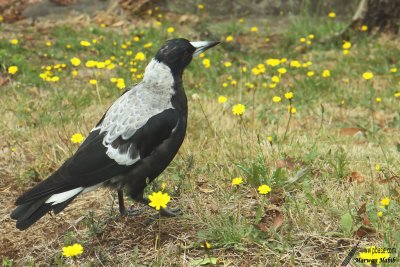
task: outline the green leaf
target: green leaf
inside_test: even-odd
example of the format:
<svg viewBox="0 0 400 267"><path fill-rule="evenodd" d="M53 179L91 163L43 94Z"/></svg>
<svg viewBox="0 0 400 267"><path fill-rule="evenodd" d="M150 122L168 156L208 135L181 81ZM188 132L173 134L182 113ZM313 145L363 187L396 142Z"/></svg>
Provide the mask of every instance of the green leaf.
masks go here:
<svg viewBox="0 0 400 267"><path fill-rule="evenodd" d="M348 235L349 233L350 235L352 229L353 221L352 217L350 213L345 213L341 218L341 223L342 227Z"/></svg>
<svg viewBox="0 0 400 267"><path fill-rule="evenodd" d="M196 266L200 266L210 264L216 265L218 261L218 258L212 257L206 257L208 258L198 259L194 259L191 261L192 265Z"/></svg>

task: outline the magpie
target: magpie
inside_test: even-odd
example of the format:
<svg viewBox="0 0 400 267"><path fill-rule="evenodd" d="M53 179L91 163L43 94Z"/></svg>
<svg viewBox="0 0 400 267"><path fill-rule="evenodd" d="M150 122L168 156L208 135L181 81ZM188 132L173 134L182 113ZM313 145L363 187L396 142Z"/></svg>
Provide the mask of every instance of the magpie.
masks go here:
<svg viewBox="0 0 400 267"><path fill-rule="evenodd" d="M110 187L118 191L119 212L126 215L129 211L125 208L123 192L124 187L132 199L145 204L149 203L148 199L144 198L143 191L147 185L163 172L176 155L184 139L186 131L188 110L187 99L183 86L182 75L185 68L191 61L193 57L218 44L216 41L201 41L191 42L182 38L167 40L161 47L147 66L142 81L126 91L113 103L74 154L63 163L61 167L47 178L25 193L16 200L16 208L11 214L11 218L16 220L16 227L20 230L25 230L49 212L59 213L79 195L93 190L101 186ZM173 211L162 209L161 215L174 215Z"/></svg>

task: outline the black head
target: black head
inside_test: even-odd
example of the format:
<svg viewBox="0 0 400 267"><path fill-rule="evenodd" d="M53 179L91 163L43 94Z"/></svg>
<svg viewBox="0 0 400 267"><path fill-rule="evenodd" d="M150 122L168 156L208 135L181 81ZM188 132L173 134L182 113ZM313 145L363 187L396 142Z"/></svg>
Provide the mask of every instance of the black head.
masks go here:
<svg viewBox="0 0 400 267"><path fill-rule="evenodd" d="M206 50L218 44L220 42L209 41L195 42L191 42L183 38L179 38L166 41L156 54L155 59L167 65L171 70L173 74L182 74L184 69L192 60L193 56L197 55Z"/></svg>

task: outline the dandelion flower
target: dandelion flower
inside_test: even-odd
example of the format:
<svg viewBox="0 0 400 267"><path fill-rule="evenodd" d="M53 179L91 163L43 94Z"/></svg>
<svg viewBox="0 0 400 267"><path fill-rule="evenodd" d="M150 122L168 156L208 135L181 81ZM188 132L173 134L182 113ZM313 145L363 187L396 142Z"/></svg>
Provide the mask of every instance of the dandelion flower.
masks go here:
<svg viewBox="0 0 400 267"><path fill-rule="evenodd" d="M70 61L73 66L79 66L81 64L81 60L79 58L75 57L72 57Z"/></svg>
<svg viewBox="0 0 400 267"><path fill-rule="evenodd" d="M272 142L273 138L272 136L267 136L267 140L270 142Z"/></svg>
<svg viewBox="0 0 400 267"><path fill-rule="evenodd" d="M272 99L273 102L277 103L281 101L281 97L277 96L274 96Z"/></svg>
<svg viewBox="0 0 400 267"><path fill-rule="evenodd" d="M297 110L295 107L291 107L290 110L291 115L292 114L296 114Z"/></svg>
<svg viewBox="0 0 400 267"><path fill-rule="evenodd" d="M8 73L13 75L18 72L18 67L16 66L10 66L8 69Z"/></svg>
<svg viewBox="0 0 400 267"><path fill-rule="evenodd" d="M330 70L325 69L324 71L323 69L322 76L322 77L326 78L330 77L331 73L330 75Z"/></svg>
<svg viewBox="0 0 400 267"><path fill-rule="evenodd" d="M315 38L314 34L310 34L309 33L308 38L312 40L313 39Z"/></svg>
<svg viewBox="0 0 400 267"><path fill-rule="evenodd" d="M78 71L77 70L73 70L72 73L73 76L77 76L78 75Z"/></svg>
<svg viewBox="0 0 400 267"><path fill-rule="evenodd" d="M163 193L160 191L156 192L154 192L148 197L150 201L149 205L157 210L160 210L160 208L166 208L168 203L169 202L171 198L170 197L167 193Z"/></svg>
<svg viewBox="0 0 400 267"><path fill-rule="evenodd" d="M228 68L232 66L232 63L230 61L226 61L225 63L224 61L224 66Z"/></svg>
<svg viewBox="0 0 400 267"><path fill-rule="evenodd" d="M343 46L342 44L343 49L350 49L352 45L351 42L345 41L344 40Z"/></svg>
<svg viewBox="0 0 400 267"><path fill-rule="evenodd" d="M3 18L4 19L2 15L0 15L0 23L3 22Z"/></svg>
<svg viewBox="0 0 400 267"><path fill-rule="evenodd" d="M243 178L241 177L235 177L237 178L233 178L231 184L234 185L239 185L243 183Z"/></svg>
<svg viewBox="0 0 400 267"><path fill-rule="evenodd" d="M228 87L228 83L226 82L225 82L221 85L225 88Z"/></svg>
<svg viewBox="0 0 400 267"><path fill-rule="evenodd" d="M225 42L232 42L234 40L233 36L229 35L230 36L227 36L225 40L227 41Z"/></svg>
<svg viewBox="0 0 400 267"><path fill-rule="evenodd" d="M90 46L92 44L88 41L82 40L81 42L80 40L80 45L86 47Z"/></svg>
<svg viewBox="0 0 400 267"><path fill-rule="evenodd" d="M328 15L328 17L333 19L334 18L336 17L336 13L334 12L329 12Z"/></svg>
<svg viewBox="0 0 400 267"><path fill-rule="evenodd" d="M134 58L134 60L139 61L144 61L146 58L144 53L140 52L136 53L136 54Z"/></svg>
<svg viewBox="0 0 400 267"><path fill-rule="evenodd" d="M350 50L344 49L343 52L344 55L348 55L350 52Z"/></svg>
<svg viewBox="0 0 400 267"><path fill-rule="evenodd" d="M397 92L393 95L396 97L400 97L400 92Z"/></svg>
<svg viewBox="0 0 400 267"><path fill-rule="evenodd" d="M293 92L286 92L285 94L285 98L289 100L293 98Z"/></svg>
<svg viewBox="0 0 400 267"><path fill-rule="evenodd" d="M210 59L206 58L205 57L202 61L203 66L206 68L210 68L211 64Z"/></svg>
<svg viewBox="0 0 400 267"><path fill-rule="evenodd" d="M298 40L302 43L306 42L306 38L303 37Z"/></svg>
<svg viewBox="0 0 400 267"><path fill-rule="evenodd" d="M207 241L200 245L201 248L211 249L212 247L212 245L208 242Z"/></svg>
<svg viewBox="0 0 400 267"><path fill-rule="evenodd" d="M97 84L97 80L95 79L90 79L89 82L91 85L96 85Z"/></svg>
<svg viewBox="0 0 400 267"><path fill-rule="evenodd" d="M235 115L243 115L246 109L245 105L241 104L237 104L235 105L234 105L232 109L232 113Z"/></svg>
<svg viewBox="0 0 400 267"><path fill-rule="evenodd" d="M258 27L253 26L253 27L250 28L250 31L253 32L258 32Z"/></svg>
<svg viewBox="0 0 400 267"><path fill-rule="evenodd" d="M374 74L373 76L373 73L368 71L369 72L364 72L362 76L365 80L369 80L373 78Z"/></svg>
<svg viewBox="0 0 400 267"><path fill-rule="evenodd" d="M10 42L12 45L17 45L19 43L18 39L11 39Z"/></svg>
<svg viewBox="0 0 400 267"><path fill-rule="evenodd" d="M168 33L173 33L175 31L174 27L168 27L167 30Z"/></svg>
<svg viewBox="0 0 400 267"><path fill-rule="evenodd" d="M280 68L277 70L279 74L285 74L287 72L286 68L282 68L284 67Z"/></svg>
<svg viewBox="0 0 400 267"><path fill-rule="evenodd" d="M280 82L280 78L277 76L272 76L271 80L273 81L271 82L278 83Z"/></svg>
<svg viewBox="0 0 400 267"><path fill-rule="evenodd" d="M269 193L270 191L271 193L271 189L268 185L264 184L260 186L259 185L258 190L259 194L263 194L264 195Z"/></svg>
<svg viewBox="0 0 400 267"><path fill-rule="evenodd" d="M375 169L378 173L380 170L380 165L378 164L375 165Z"/></svg>
<svg viewBox="0 0 400 267"><path fill-rule="evenodd" d="M83 253L83 247L79 244L73 244L75 245L64 247L63 248L63 256L68 257L74 257L79 255Z"/></svg>
<svg viewBox="0 0 400 267"><path fill-rule="evenodd" d="M277 84L275 83L271 83L270 85L269 83L269 88L272 89L276 88Z"/></svg>
<svg viewBox="0 0 400 267"><path fill-rule="evenodd" d="M150 42L147 43L143 45L144 48L148 48L152 47L152 43Z"/></svg>
<svg viewBox="0 0 400 267"><path fill-rule="evenodd" d="M72 135L70 139L72 143L78 144L83 142L84 138L82 134L78 133L76 133Z"/></svg>
<svg viewBox="0 0 400 267"><path fill-rule="evenodd" d="M365 32L368 31L368 26L366 25L362 25L361 27L361 31Z"/></svg>
<svg viewBox="0 0 400 267"><path fill-rule="evenodd" d="M377 214L377 215L379 218L383 217L383 212L382 211L378 211Z"/></svg>
<svg viewBox="0 0 400 267"><path fill-rule="evenodd" d="M308 77L311 77L315 75L314 71L308 71L307 74Z"/></svg>
<svg viewBox="0 0 400 267"><path fill-rule="evenodd" d="M140 38L139 36L134 36L133 39L134 42L139 42Z"/></svg>
<svg viewBox="0 0 400 267"><path fill-rule="evenodd" d="M203 10L205 7L205 5L203 4L199 4L197 5L198 9Z"/></svg>
<svg viewBox="0 0 400 267"><path fill-rule="evenodd" d="M387 197L384 198L380 200L381 205L386 206L388 206L390 203L390 199Z"/></svg>
<svg viewBox="0 0 400 267"><path fill-rule="evenodd" d="M265 61L267 65L274 67L280 64L281 62L281 60L280 59L270 58Z"/></svg>
<svg viewBox="0 0 400 267"><path fill-rule="evenodd" d="M397 68L395 67L391 68L390 69L391 74L392 73L396 73L397 72Z"/></svg>
<svg viewBox="0 0 400 267"><path fill-rule="evenodd" d="M118 78L116 84L117 87L122 90L123 89L126 87L125 82L123 78Z"/></svg>
<svg viewBox="0 0 400 267"><path fill-rule="evenodd" d="M46 44L46 46L51 47L52 46L52 42L51 41L47 41Z"/></svg>
<svg viewBox="0 0 400 267"><path fill-rule="evenodd" d="M290 66L294 68L300 68L301 67L301 63L300 62L296 60L292 60L290 63Z"/></svg>
<svg viewBox="0 0 400 267"><path fill-rule="evenodd" d="M382 98L378 97L376 97L375 100L375 102L380 103L382 100Z"/></svg>

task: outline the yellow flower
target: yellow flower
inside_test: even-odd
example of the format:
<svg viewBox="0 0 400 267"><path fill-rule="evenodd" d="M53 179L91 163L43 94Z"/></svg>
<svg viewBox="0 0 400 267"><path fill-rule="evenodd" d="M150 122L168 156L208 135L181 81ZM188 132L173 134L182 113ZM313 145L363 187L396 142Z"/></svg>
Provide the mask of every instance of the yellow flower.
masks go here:
<svg viewBox="0 0 400 267"><path fill-rule="evenodd" d="M237 81L236 80L232 80L231 83L231 85L236 86L237 85Z"/></svg>
<svg viewBox="0 0 400 267"><path fill-rule="evenodd" d="M0 23L3 22L3 16L0 15Z"/></svg>
<svg viewBox="0 0 400 267"><path fill-rule="evenodd" d="M325 69L324 71L323 69L322 76L322 77L326 78L330 77L330 70Z"/></svg>
<svg viewBox="0 0 400 267"><path fill-rule="evenodd" d="M239 185L243 183L243 178L241 177L235 177L237 178L233 178L231 184L234 185Z"/></svg>
<svg viewBox="0 0 400 267"><path fill-rule="evenodd" d="M288 100L293 98L293 92L286 92L285 94L285 98L288 99Z"/></svg>
<svg viewBox="0 0 400 267"><path fill-rule="evenodd" d="M243 72L247 72L247 67L245 66L241 68L242 73Z"/></svg>
<svg viewBox="0 0 400 267"><path fill-rule="evenodd" d="M314 71L308 71L307 74L308 77L311 77L315 75Z"/></svg>
<svg viewBox="0 0 400 267"><path fill-rule="evenodd" d="M362 25L361 27L361 31L365 32L366 31L368 30L368 26L366 25Z"/></svg>
<svg viewBox="0 0 400 267"><path fill-rule="evenodd" d="M343 53L345 55L347 55L351 52L349 50L345 49L344 48Z"/></svg>
<svg viewBox="0 0 400 267"><path fill-rule="evenodd" d="M270 85L269 83L269 88L272 89L273 89L278 85L275 83L271 83Z"/></svg>
<svg viewBox="0 0 400 267"><path fill-rule="evenodd" d="M397 72L397 68L395 67L394 67L390 69L391 74L392 73L396 73Z"/></svg>
<svg viewBox="0 0 400 267"><path fill-rule="evenodd" d="M10 42L12 45L17 45L19 43L18 39L11 39Z"/></svg>
<svg viewBox="0 0 400 267"><path fill-rule="evenodd" d="M290 63L290 66L296 68L300 68L301 67L301 63L300 62L296 60L292 60Z"/></svg>
<svg viewBox="0 0 400 267"><path fill-rule="evenodd" d="M232 42L234 40L233 36L230 35L226 37L226 42Z"/></svg>
<svg viewBox="0 0 400 267"><path fill-rule="evenodd" d="M390 199L387 197L384 198L380 200L381 205L386 206L388 206L390 203Z"/></svg>
<svg viewBox="0 0 400 267"><path fill-rule="evenodd" d="M218 99L218 103L222 103L220 104L227 102L227 97L225 96L219 96Z"/></svg>
<svg viewBox="0 0 400 267"><path fill-rule="evenodd" d="M205 5L203 4L199 4L197 5L198 9L200 9L201 10L205 8Z"/></svg>
<svg viewBox="0 0 400 267"><path fill-rule="evenodd" d="M306 38L303 37L298 40L302 43L306 42Z"/></svg>
<svg viewBox="0 0 400 267"><path fill-rule="evenodd" d="M96 79L93 79L89 80L89 83L92 85L96 85L97 84L97 80Z"/></svg>
<svg viewBox="0 0 400 267"><path fill-rule="evenodd" d="M267 194L272 191L271 190L271 189L268 185L264 184L258 187L258 192L261 194Z"/></svg>
<svg viewBox="0 0 400 267"><path fill-rule="evenodd" d="M106 63L104 62L97 62L96 67L99 69L101 69L105 67L106 65Z"/></svg>
<svg viewBox="0 0 400 267"><path fill-rule="evenodd" d="M232 63L228 61L226 61L225 63L224 61L224 66L227 67L227 68L232 66Z"/></svg>
<svg viewBox="0 0 400 267"><path fill-rule="evenodd" d="M295 107L291 107L290 109L290 113L293 114L294 114L298 111L297 110Z"/></svg>
<svg viewBox="0 0 400 267"><path fill-rule="evenodd" d="M239 23L244 23L246 21L242 18L240 18L239 21Z"/></svg>
<svg viewBox="0 0 400 267"><path fill-rule="evenodd" d="M18 72L18 67L16 66L10 66L8 69L8 73L13 75Z"/></svg>
<svg viewBox="0 0 400 267"><path fill-rule="evenodd" d="M71 44L67 44L66 47L67 49L71 49L72 47L72 45Z"/></svg>
<svg viewBox="0 0 400 267"><path fill-rule="evenodd" d="M73 244L75 245L64 247L63 248L63 256L68 257L74 257L79 255L83 253L83 247L79 244Z"/></svg>
<svg viewBox="0 0 400 267"><path fill-rule="evenodd" d="M377 216L381 218L382 216L383 218L383 212L382 211L378 211L377 214Z"/></svg>
<svg viewBox="0 0 400 267"><path fill-rule="evenodd" d="M235 105L234 105L232 109L232 113L235 115L243 115L246 109L245 105L241 104L237 104Z"/></svg>
<svg viewBox="0 0 400 267"><path fill-rule="evenodd" d="M253 27L250 28L250 31L253 32L258 32L258 27L253 26Z"/></svg>
<svg viewBox="0 0 400 267"><path fill-rule="evenodd" d="M70 139L72 143L78 144L83 142L81 141L85 140L84 139L83 135L79 133L76 133L72 135Z"/></svg>
<svg viewBox="0 0 400 267"><path fill-rule="evenodd" d="M81 62L82 61L78 58L76 57L72 57L70 61L73 66L79 66Z"/></svg>
<svg viewBox="0 0 400 267"><path fill-rule="evenodd" d="M85 66L89 68L94 67L97 65L97 61L89 60L85 63Z"/></svg>
<svg viewBox="0 0 400 267"><path fill-rule="evenodd" d="M336 17L336 13L334 12L329 12L328 17L331 18L335 18Z"/></svg>
<svg viewBox="0 0 400 267"><path fill-rule="evenodd" d="M174 27L168 27L167 30L168 33L173 33L175 31Z"/></svg>
<svg viewBox="0 0 400 267"><path fill-rule="evenodd" d="M123 89L126 87L125 82L123 78L118 78L116 84L117 87L122 90Z"/></svg>
<svg viewBox="0 0 400 267"><path fill-rule="evenodd" d="M380 165L378 164L375 165L375 169L378 173L380 170Z"/></svg>
<svg viewBox="0 0 400 267"><path fill-rule="evenodd" d="M163 193L160 191L156 192L154 192L148 197L150 201L149 205L157 210L160 210L160 208L166 208L169 201L170 201L170 197L167 193Z"/></svg>
<svg viewBox="0 0 400 267"><path fill-rule="evenodd" d="M314 34L310 34L309 33L308 38L312 40L313 39L315 38Z"/></svg>
<svg viewBox="0 0 400 267"><path fill-rule="evenodd" d="M352 45L351 42L345 41L344 40L343 46L342 44L343 49L350 49Z"/></svg>
<svg viewBox="0 0 400 267"><path fill-rule="evenodd" d="M105 28L107 25L105 23L101 23L100 26L101 28Z"/></svg>
<svg viewBox="0 0 400 267"><path fill-rule="evenodd" d="M378 97L376 97L375 100L378 104L379 103L382 101L382 98Z"/></svg>
<svg viewBox="0 0 400 267"><path fill-rule="evenodd" d="M202 61L203 66L206 68L210 68L211 64L210 59L206 58L205 57Z"/></svg>
<svg viewBox="0 0 400 267"><path fill-rule="evenodd" d="M278 83L280 82L280 78L277 76L272 76L271 80L273 81L271 82Z"/></svg>
<svg viewBox="0 0 400 267"><path fill-rule="evenodd" d="M277 103L281 101L281 97L277 96L274 96L272 99L273 102Z"/></svg>
<svg viewBox="0 0 400 267"><path fill-rule="evenodd" d="M265 61L267 65L274 67L280 64L281 62L281 60L280 59L270 58Z"/></svg>
<svg viewBox="0 0 400 267"><path fill-rule="evenodd" d="M208 249L212 248L212 246L209 242L205 241L204 243L200 245L201 248L205 248Z"/></svg>
<svg viewBox="0 0 400 267"><path fill-rule="evenodd" d="M373 73L371 72L364 72L363 75L362 75L365 80L369 80L373 78Z"/></svg>
<svg viewBox="0 0 400 267"><path fill-rule="evenodd" d="M252 73L256 76L260 74L261 73L259 69L255 67L251 69Z"/></svg>
<svg viewBox="0 0 400 267"><path fill-rule="evenodd" d="M73 76L77 76L78 75L78 71L77 70L73 70L72 73Z"/></svg>
<svg viewBox="0 0 400 267"><path fill-rule="evenodd" d="M90 42L83 40L81 42L80 40L80 45L86 47L90 46L92 44Z"/></svg>
<svg viewBox="0 0 400 267"><path fill-rule="evenodd" d="M51 47L52 46L52 42L51 41L47 41L46 44L46 46Z"/></svg>
<svg viewBox="0 0 400 267"><path fill-rule="evenodd" d="M272 136L267 136L267 140L270 142L272 142L273 138Z"/></svg>
<svg viewBox="0 0 400 267"><path fill-rule="evenodd" d="M139 42L140 38L139 36L134 36L133 39L134 42Z"/></svg>
<svg viewBox="0 0 400 267"><path fill-rule="evenodd" d="M396 97L400 97L400 92L397 92L393 95Z"/></svg>
<svg viewBox="0 0 400 267"><path fill-rule="evenodd" d="M58 82L59 81L59 77L58 76L54 76L50 78L52 79L50 81L54 82Z"/></svg>
<svg viewBox="0 0 400 267"><path fill-rule="evenodd" d="M287 72L286 68L282 68L284 67L280 68L277 70L279 74L285 74Z"/></svg>
<svg viewBox="0 0 400 267"><path fill-rule="evenodd" d="M148 48L152 47L152 43L150 42L147 43L143 45L144 48Z"/></svg>
<svg viewBox="0 0 400 267"><path fill-rule="evenodd" d="M145 59L146 58L144 53L140 52L136 53L136 54L134 58L134 60L139 61L144 61Z"/></svg>

